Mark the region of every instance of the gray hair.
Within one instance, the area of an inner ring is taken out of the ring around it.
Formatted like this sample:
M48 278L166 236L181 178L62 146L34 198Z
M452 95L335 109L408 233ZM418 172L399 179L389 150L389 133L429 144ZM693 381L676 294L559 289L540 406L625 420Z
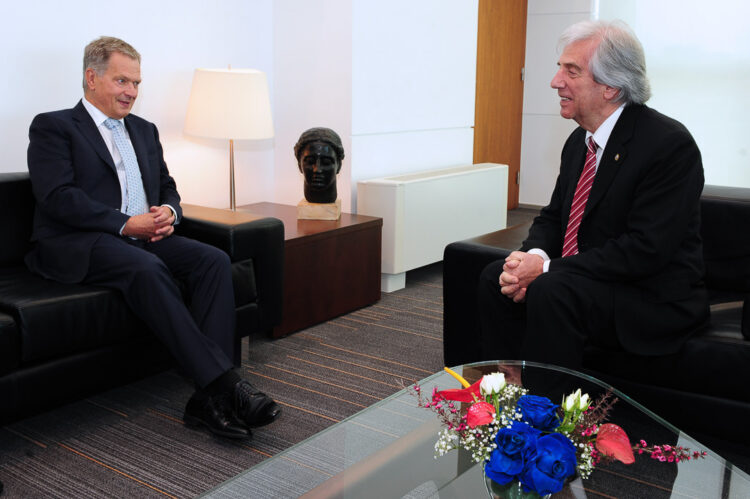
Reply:
M108 66L110 57L113 52L117 52L136 60L140 63L141 57L139 53L129 44L121 39L105 36L101 36L88 44L84 49L83 68L83 86L84 90L88 89L87 85L85 73L88 68L93 69L96 74L100 76L105 72Z
M630 28L623 21L582 21L571 26L564 31L559 40L559 48L563 49L568 45L574 42L596 39L600 41L589 62L589 70L592 74L594 81L620 90L614 102L630 104L643 104L651 97L650 85L646 73L645 57L642 45Z

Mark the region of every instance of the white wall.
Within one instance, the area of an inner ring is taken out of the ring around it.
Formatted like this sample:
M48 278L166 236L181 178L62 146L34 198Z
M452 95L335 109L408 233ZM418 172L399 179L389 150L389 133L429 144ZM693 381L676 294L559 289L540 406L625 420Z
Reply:
M567 137L578 125L571 120L563 119L560 115L559 101L556 91L550 87L550 82L556 71L558 55L556 49L558 37L566 27L576 22L590 18L592 14L592 0L571 0L563 2L551 0L528 0L526 57L522 130L521 169L519 203L543 206L548 203L559 170L561 149Z
M472 162L476 46L477 0L454 2L450 0L379 1L343 0L223 0L219 2L163 0L158 1L134 0L114 13L93 0L73 0L62 5L55 1L39 0L6 6L0 40L5 48L2 64L13 75L0 83L6 97L0 117L0 145L6 155L0 171L25 171L28 125L36 113L73 106L81 96L81 65L83 46L102 33L123 38L141 51L143 84L133 112L158 124L167 162L185 202L221 207L228 206L228 142L183 136L182 128L194 67L250 67L268 72L276 134L275 139L261 142L235 142L237 205L265 200L293 204L303 198L303 181L293 155L293 146L302 131L314 126L329 126L341 135L347 155L337 184L344 211L354 211L357 180Z
M427 0L381 0L377 2L354 1L353 15L352 112L352 204L356 207L356 181L361 180L472 163L476 65L478 0Z
M274 83L276 131L274 169L273 202L295 205L303 198L303 177L299 172L293 150L294 145L302 132L313 127L326 127L335 130L341 137L346 156L337 180L337 188L343 211L350 212L351 144L352 29L351 0L275 0L273 10L274 33L273 37L275 66Z
M281 0L274 3L274 44L277 135L275 148L274 197L277 202L296 205L303 197L303 181L293 155L293 146L301 132L314 125L333 128L341 137L347 155L336 183L344 211L356 211L356 181L472 162L477 22L477 0L457 2L450 0L383 0L377 1L345 0Z
M477 0L411 0L274 0L186 0L132 1L113 12L94 0L36 0L4 4L0 62L5 71L0 86L4 98L0 110L0 146L5 156L0 171L25 171L28 125L36 113L73 106L81 96L81 53L86 43L103 33L129 40L143 55L142 74L144 81L134 112L159 125L167 161L185 201L219 207L228 205L228 146L225 142L184 137L181 130L194 67L252 67L268 72L277 138L263 142L237 142L235 147L238 204L267 200L295 204L302 198L302 181L291 149L300 133L311 126L327 126L339 131L348 155L338 182L345 211L354 210L357 180L467 163L472 159ZM556 175L562 143L575 124L559 117L559 105L549 82L555 71L557 37L566 26L600 12L603 18L621 17L632 24L645 46L654 92L650 105L687 123L703 152L707 183L750 186L746 117L750 112L745 90L750 82L750 34L742 25L750 7L733 1L731 17L725 8L707 12L697 0L662 3L603 0L529 0L522 142L520 201L525 204L546 204ZM667 16L675 22L662 24Z
M657 2L642 0L630 0L623 2L608 0L599 3L599 17L606 20L622 19L632 27L643 44L653 96L646 104L682 122L692 133L701 151L707 184L729 185L750 187L750 134L746 131L750 109L750 32L747 28L747 20L750 15L750 3L738 1L724 2L724 8L707 9L704 0L661 0Z
M216 206L228 206L228 142L193 139L182 135L182 128L194 67L252 67L268 72L272 82L273 69L272 42L272 0L223 0L219 3L199 0L135 0L122 4L109 4L91 0L73 0L66 2L50 0L33 0L26 2L7 2L3 4L3 28L0 32L0 45L4 47L0 61L3 72L0 87L3 100L0 116L0 150L4 151L0 171L25 171L28 126L36 113L71 107L82 97L82 59L84 45L100 35L117 36L129 42L141 53L143 83L133 112L156 123L159 128L167 162L185 202ZM270 144L236 143L235 154L238 205L266 195L272 183L272 149Z
M598 18L607 20L622 19L630 25L643 44L653 96L647 105L684 123L694 136L702 153L706 184L750 187L750 169L747 164L750 152L747 118L750 114L750 48L750 35L745 21L750 15L750 4L737 1L725 2L721 8L707 9L703 0L570 0L563 2L552 0L528 0L528 7L525 84L522 141L520 202L524 204L547 205L559 168L559 155L565 139L577 125L560 117L556 92L548 86L556 70L558 37L566 27L580 20Z

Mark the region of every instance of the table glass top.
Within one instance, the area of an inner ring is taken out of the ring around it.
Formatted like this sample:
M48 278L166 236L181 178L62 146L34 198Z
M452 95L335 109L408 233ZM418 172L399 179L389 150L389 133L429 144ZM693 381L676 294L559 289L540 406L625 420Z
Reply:
M472 462L466 451L454 451L435 459L434 446L441 426L436 413L417 406L417 398L408 387L391 396L264 461L206 493L204 497L340 497L363 498L367 497L450 498L487 497L481 466ZM718 455L620 392L592 377L566 369L521 361L497 361L465 365L454 369L471 383L492 372L503 372L509 382L523 385L532 395L548 396L556 404L567 394L579 388L594 399L609 390L619 399L607 420L622 426L633 443L643 438L650 444L671 444L709 452L707 458L678 464L658 462L641 454L631 466L614 461L599 465L588 479L571 481L556 497L629 497L750 498L750 477ZM460 388L460 383L444 371L420 381L423 391L428 395L436 385L439 389Z

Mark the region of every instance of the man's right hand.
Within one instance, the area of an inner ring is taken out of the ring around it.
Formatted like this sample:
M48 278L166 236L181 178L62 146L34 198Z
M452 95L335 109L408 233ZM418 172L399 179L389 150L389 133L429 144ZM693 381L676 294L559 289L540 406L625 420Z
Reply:
M156 226L153 215L149 213L145 214L131 216L127 221L122 231L122 235L138 239L147 240L154 236L156 230Z
M144 214L131 216L126 223L122 231L123 236L154 242L172 234L173 228L171 224L175 218L171 215L167 218L161 215L161 209L152 207L151 212ZM170 209L164 207L165 211Z
M501 287L501 293L517 303L523 302L525 300L526 288L522 288L519 284L519 278L514 273L520 264L520 260L514 259L507 260L503 267L503 271L499 278L499 283Z

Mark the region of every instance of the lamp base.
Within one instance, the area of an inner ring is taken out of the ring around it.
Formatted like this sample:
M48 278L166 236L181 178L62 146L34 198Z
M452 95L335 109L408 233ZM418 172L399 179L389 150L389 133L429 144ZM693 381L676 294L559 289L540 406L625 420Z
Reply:
M297 219L322 220L338 220L341 215L341 200L337 199L334 203L311 203L304 199L297 204Z

